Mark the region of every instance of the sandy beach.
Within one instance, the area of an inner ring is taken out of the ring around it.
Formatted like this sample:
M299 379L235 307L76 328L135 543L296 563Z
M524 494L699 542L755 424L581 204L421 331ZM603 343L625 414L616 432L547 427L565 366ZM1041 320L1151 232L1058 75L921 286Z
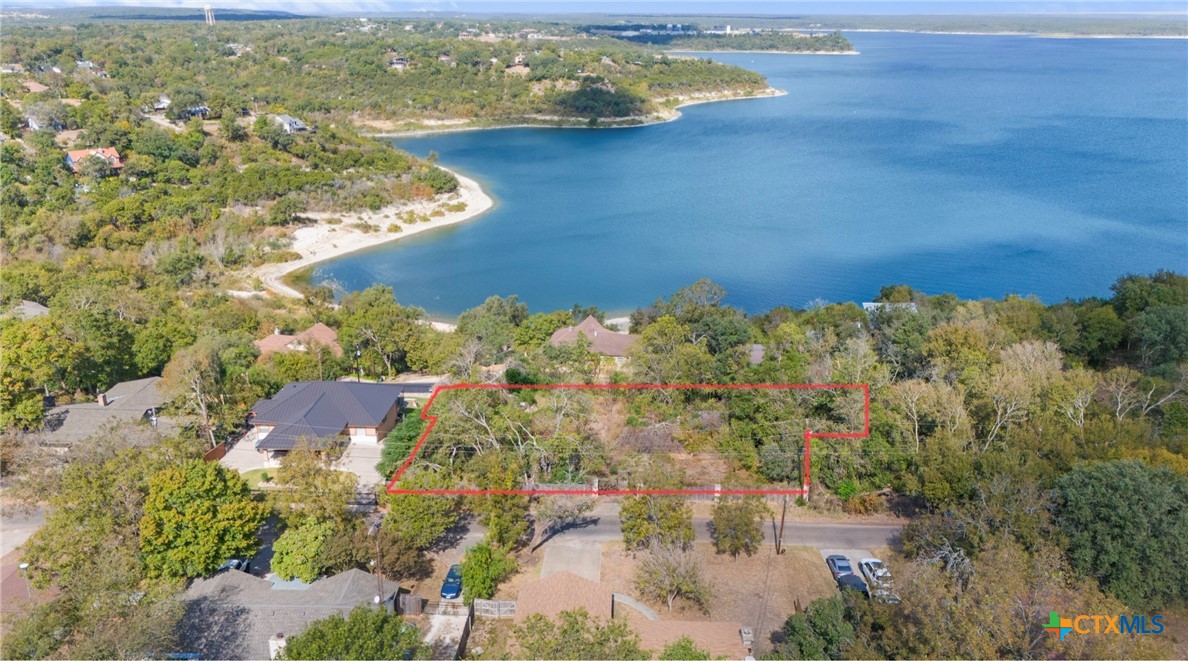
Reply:
M285 283L284 278L293 272L323 261L411 236L474 219L494 207L494 201L475 180L453 172L459 181L459 189L454 193L420 202L392 206L375 211L340 213L327 212L305 214L315 223L296 229L292 235L292 244L289 249L300 254L301 259L280 263L263 265L245 270L242 274L248 279L258 278L265 289L284 296L302 298L302 293ZM410 211L425 217L438 210L444 213L427 221L411 223L399 222L400 232L388 232L390 226L397 223L396 219ZM446 206L464 204L460 210L449 211ZM363 231L362 223L373 227L374 231ZM327 221L336 217L342 221L336 225Z

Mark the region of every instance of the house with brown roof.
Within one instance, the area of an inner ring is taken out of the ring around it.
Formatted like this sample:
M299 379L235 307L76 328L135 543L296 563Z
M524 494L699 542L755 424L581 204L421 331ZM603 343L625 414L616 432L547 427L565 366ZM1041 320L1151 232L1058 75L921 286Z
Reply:
M22 83L27 90L32 93L38 93L48 91L49 87L35 81L27 80L22 82Z
M283 334L278 331L254 342L262 357L275 352L306 351L319 346L328 348L336 356L343 356L343 349L337 342L338 336L336 331L323 323L319 322L304 330L294 335Z
M593 316L589 316L576 326L561 328L554 332L549 341L552 346L558 347L575 341L580 337L585 337L590 343L591 351L617 359L621 359L626 357L630 348L640 339L639 335L615 332L607 329Z
M81 171L82 163L89 158L96 158L103 159L113 170L123 168L122 158L116 149L112 147L105 147L103 148L91 148L67 151L66 156L66 162L73 172L78 173Z

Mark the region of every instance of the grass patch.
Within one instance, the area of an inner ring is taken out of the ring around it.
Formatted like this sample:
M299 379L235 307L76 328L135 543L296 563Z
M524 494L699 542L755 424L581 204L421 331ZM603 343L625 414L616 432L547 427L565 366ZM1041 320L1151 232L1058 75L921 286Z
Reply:
M250 489L255 490L260 489L262 485L268 485L276 476L276 469L261 468L252 470L242 474L242 476L247 483Z

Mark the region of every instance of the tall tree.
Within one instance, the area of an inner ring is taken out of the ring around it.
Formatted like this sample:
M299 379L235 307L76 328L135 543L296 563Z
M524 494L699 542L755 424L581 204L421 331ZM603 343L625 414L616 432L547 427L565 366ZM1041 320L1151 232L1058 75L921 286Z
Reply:
M561 611L554 621L539 613L531 616L514 628L516 640L525 657L536 659L610 659L629 660L650 658L652 654L639 648L639 639L624 620L611 620L605 623L590 617L585 608L572 611Z
M713 542L718 553L728 553L736 558L741 552L749 556L754 554L763 542L762 518L771 513L770 508L758 496L747 496L740 499L722 499L713 508L712 528Z
M196 577L210 573L230 557L252 556L258 545L256 534L268 514L268 506L254 500L246 483L239 475L214 462L194 460L182 465L163 469L149 481L149 490L140 524L141 548L149 576Z
M683 598L693 603L704 611L708 611L712 588L704 576L698 559L691 551L676 546L657 544L645 555L636 568L635 585L643 596L665 602L670 612L676 598Z

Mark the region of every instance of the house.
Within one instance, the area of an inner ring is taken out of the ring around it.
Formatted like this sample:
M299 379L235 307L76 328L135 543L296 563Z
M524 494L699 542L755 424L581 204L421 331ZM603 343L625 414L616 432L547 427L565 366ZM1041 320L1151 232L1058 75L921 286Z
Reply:
M68 151L66 157L67 164L73 172L78 173L81 171L82 163L89 158L100 158L106 161L112 169L119 169L123 167L122 159L117 150L112 147L106 147L104 148L95 148L75 150Z
M284 639L301 633L313 622L337 614L345 616L357 605L373 603L379 589L380 603L391 606L399 589L399 583L378 578L360 569L353 569L309 583L274 581L237 570L224 570L211 577L196 579L180 597L185 613L178 625L179 652L194 654L203 659L267 659L275 657L274 648L281 646Z
M324 346L330 349L335 356L340 356L344 353L337 341L337 331L320 322L295 335L281 334L279 330L264 338L254 341L254 345L259 349L261 356L276 352L301 351L308 351L311 347Z
M32 93L38 93L48 91L49 87L35 81L28 80L21 82L27 90Z
M201 104L180 110L177 117L183 121L197 116L205 120L211 111L208 105L202 104Z
M398 71L404 71L408 69L409 63L406 58L397 56L399 57L393 57L389 62L389 67Z
M152 106L152 111L164 111L168 109L171 104L171 99L163 94L158 97L157 103L156 101Z
M99 68L92 62L88 60L77 60L76 65L79 70L88 71L94 71Z
M690 637L697 647L709 651L711 658L741 659L750 656L750 646L744 641L746 633L742 624L728 621L686 621L651 619L657 615L627 596L615 594L609 586L588 579L563 570L522 586L517 597L515 619L519 624L535 613L551 618L563 611L583 609L592 617L603 620L618 619L626 621L629 627L639 635L641 648L657 654L666 646L683 637Z
M274 121L279 124L286 134L292 134L304 131L308 131L309 127L302 121L287 114L280 114L273 117Z
M751 344L748 348L748 362L752 365L759 365L763 360L766 354L766 349L764 345L760 344Z
M589 339L591 351L621 360L626 357L630 348L639 340L640 336L624 333L618 333L608 330L594 316L589 316L579 324L559 329L553 333L549 341L551 345L556 347L576 341L579 336Z
M16 74L23 73L24 69L22 65L18 63L13 63L11 64L0 64L0 75L9 74Z
M345 440L354 445L378 446L396 424L404 403L403 387L396 384L311 381L289 383L270 399L261 400L252 409L249 420L252 426L243 438L254 442L256 450L269 461L277 460L285 453L305 443L323 447L339 440Z
M145 420L164 437L175 433L176 425L172 420L159 415L160 408L166 403L167 399L160 387L161 377L149 377L142 379L119 383L97 397L95 402L54 406L46 411L43 432L46 445L53 447L68 448L93 435L103 427L113 423Z

